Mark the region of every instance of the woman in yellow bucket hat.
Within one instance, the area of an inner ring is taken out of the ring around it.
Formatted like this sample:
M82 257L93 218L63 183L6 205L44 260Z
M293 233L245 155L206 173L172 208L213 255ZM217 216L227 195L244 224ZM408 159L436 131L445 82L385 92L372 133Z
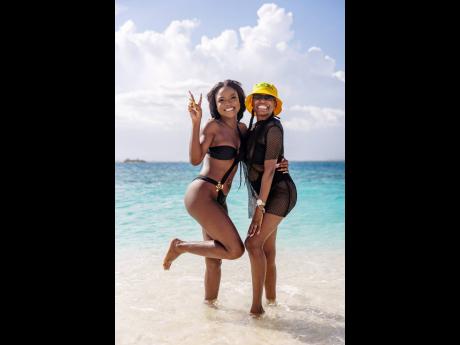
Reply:
M279 118L283 103L278 94L277 88L271 83L263 82L255 85L252 91L245 99L246 108L252 115L247 136L245 164L246 168L246 176L250 202L253 206L252 219L245 242L245 246L250 257L253 291L251 314L257 316L265 313L262 304L262 296L264 285L268 305L276 303L276 267L275 263L276 235L278 226L294 207L297 200L297 193L295 184L287 171L281 172L276 170L276 164L283 159L284 151L283 138L284 132ZM258 121L252 126L254 118Z
M261 96L266 95L271 96L276 99L275 106L273 112L274 115L279 115L282 110L282 106L283 102L278 96L278 92L275 86L273 84L262 82L254 85L252 92L247 96L245 101L246 109L253 115L253 95L256 94L256 98L264 98ZM271 98L266 98L269 99Z

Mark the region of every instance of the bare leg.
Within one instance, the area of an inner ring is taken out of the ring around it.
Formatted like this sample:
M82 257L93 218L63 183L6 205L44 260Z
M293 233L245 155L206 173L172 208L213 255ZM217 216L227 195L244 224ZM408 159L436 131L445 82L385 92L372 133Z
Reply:
M274 305L276 302L276 266L275 262L276 250L276 240L277 228L267 239L264 244L263 249L265 254L266 260L266 274L264 286L265 286L265 294L268 304Z
M245 245L248 251L251 264L252 281L253 291L253 298L250 313L254 315L260 315L264 313L264 310L262 306L262 297L264 282L265 282L267 261L263 247L265 242L272 233L276 230L278 225L282 220L283 218L272 214L266 213L264 216L260 232L259 234L245 240Z
M186 252L210 258L219 259L227 259L232 260L241 257L244 253L244 246L233 223L222 206L217 203L213 198L211 193L212 189L195 184L192 183L185 197L185 205L190 215L198 221L212 239L203 241L182 241L177 239L172 241L169 250L164 259L164 268L168 270L172 262L181 254Z
M217 299L218 295L221 277L221 267L222 259L206 258L205 259L206 268L204 281L205 287L205 301L211 304ZM206 232L204 228L202 230L204 240L212 240Z

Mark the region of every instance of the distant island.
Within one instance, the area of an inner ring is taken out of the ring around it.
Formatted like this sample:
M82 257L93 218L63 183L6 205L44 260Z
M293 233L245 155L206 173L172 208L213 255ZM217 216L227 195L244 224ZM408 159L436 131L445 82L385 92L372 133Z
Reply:
M146 163L146 161L139 159L127 159L122 162L124 163Z

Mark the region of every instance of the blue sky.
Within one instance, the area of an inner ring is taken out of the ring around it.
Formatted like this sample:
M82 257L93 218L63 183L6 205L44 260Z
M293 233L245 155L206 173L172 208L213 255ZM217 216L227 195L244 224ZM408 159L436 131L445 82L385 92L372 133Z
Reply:
M192 43L198 43L202 35L210 37L216 36L225 29L234 28L250 25L254 25L255 14L262 5L271 1L239 0L224 1L206 0L195 1L191 0L151 0L133 1L125 0L116 2L124 8L116 19L116 29L130 18L134 21L139 31L149 30L162 31L167 27L172 20L177 20L197 18L200 22L200 26L195 29L192 38ZM312 46L321 47L325 54L335 59L338 70L345 70L344 52L345 48L345 5L344 0L279 0L272 2L294 14L293 29L295 33L294 40L306 49Z
M343 160L345 155L345 72L344 49L344 1L321 0L235 1L219 2L207 0L201 1L170 0L166 1L117 1L115 11L115 159L138 158L153 161L187 161L191 123L186 110L188 90L205 95L216 82L226 79L233 79L241 82L247 93L256 82L265 81L274 83L284 104L281 116L285 134L285 153L289 160ZM203 123L210 117L205 99ZM248 124L250 115L246 112L242 121ZM158 150L162 146L169 150Z

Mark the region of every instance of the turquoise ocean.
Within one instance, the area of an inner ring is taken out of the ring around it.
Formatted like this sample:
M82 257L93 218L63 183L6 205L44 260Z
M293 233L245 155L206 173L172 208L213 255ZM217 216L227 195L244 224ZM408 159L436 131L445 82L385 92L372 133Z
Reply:
M186 211L183 200L186 187L199 172L200 167L185 163L115 163L115 214L116 284L116 344L125 344L344 344L344 316L345 190L345 162L290 162L289 172L297 187L298 197L296 206L277 229L277 290L278 306L265 308L268 313L259 321L248 316L251 299L251 281L249 260L246 252L239 260L223 261L221 286L217 308L211 308L202 304L203 294L204 259L187 253L181 256L173 263L170 271L162 271L161 262L171 239L177 237L183 240L202 240L201 227ZM238 171L227 199L229 214L244 241L250 221L247 212L247 189Z

